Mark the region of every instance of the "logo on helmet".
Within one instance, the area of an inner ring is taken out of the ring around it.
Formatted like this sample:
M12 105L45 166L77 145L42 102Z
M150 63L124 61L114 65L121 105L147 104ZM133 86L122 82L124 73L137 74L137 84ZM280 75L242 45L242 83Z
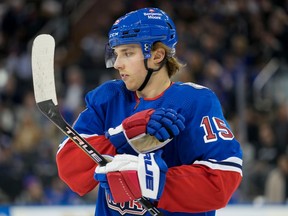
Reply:
M144 49L145 51L149 51L150 47L150 45L146 43L144 45Z
M115 33L111 33L109 36L109 38L110 38L114 37L118 35L118 32L113 32Z
M142 13L145 15L143 16L147 16L149 20L150 19L161 19L162 13L158 12L154 12L156 11L153 9L149 9L148 12L149 10L148 14L147 12Z

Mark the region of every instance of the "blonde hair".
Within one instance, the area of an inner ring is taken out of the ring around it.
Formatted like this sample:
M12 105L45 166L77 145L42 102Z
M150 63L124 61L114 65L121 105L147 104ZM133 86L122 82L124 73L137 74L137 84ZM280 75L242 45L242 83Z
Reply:
M166 63L165 65L167 69L168 73L168 75L170 78L178 72L181 68L185 66L185 65L178 60L173 54L172 56L172 52L171 48L170 48L164 44L160 42L156 42L152 47L152 51L156 51L159 48L163 48L165 50L166 54L165 59L166 57Z

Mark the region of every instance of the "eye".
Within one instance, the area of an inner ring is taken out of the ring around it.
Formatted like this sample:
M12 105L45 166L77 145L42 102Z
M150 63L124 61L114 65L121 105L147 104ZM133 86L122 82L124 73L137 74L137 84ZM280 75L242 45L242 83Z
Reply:
M134 52L128 51L123 54L127 57L129 57L133 55L133 53Z

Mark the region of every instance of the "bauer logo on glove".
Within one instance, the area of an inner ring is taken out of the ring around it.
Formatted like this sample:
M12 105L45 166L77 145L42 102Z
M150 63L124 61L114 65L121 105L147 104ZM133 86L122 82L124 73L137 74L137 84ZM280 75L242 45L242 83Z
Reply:
M166 179L166 173L168 169L165 161L161 158L162 150L160 150L155 153L140 154L137 156L126 154L116 155L111 162L110 162L105 166L97 166L95 171L94 178L100 182L100 186L103 187L113 200L116 203L125 202L133 200L137 200L143 196L154 200L158 200L162 195Z

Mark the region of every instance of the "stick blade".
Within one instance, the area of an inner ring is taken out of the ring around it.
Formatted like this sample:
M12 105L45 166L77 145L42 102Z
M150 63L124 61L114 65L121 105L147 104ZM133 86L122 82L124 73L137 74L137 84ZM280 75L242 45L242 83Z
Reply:
M41 34L36 37L33 42L32 49L32 56L31 60L32 66L32 72L34 91L36 103L40 103L40 102L48 100L52 100L55 105L58 105L55 86L54 69L54 60L55 40L51 35L47 34Z

